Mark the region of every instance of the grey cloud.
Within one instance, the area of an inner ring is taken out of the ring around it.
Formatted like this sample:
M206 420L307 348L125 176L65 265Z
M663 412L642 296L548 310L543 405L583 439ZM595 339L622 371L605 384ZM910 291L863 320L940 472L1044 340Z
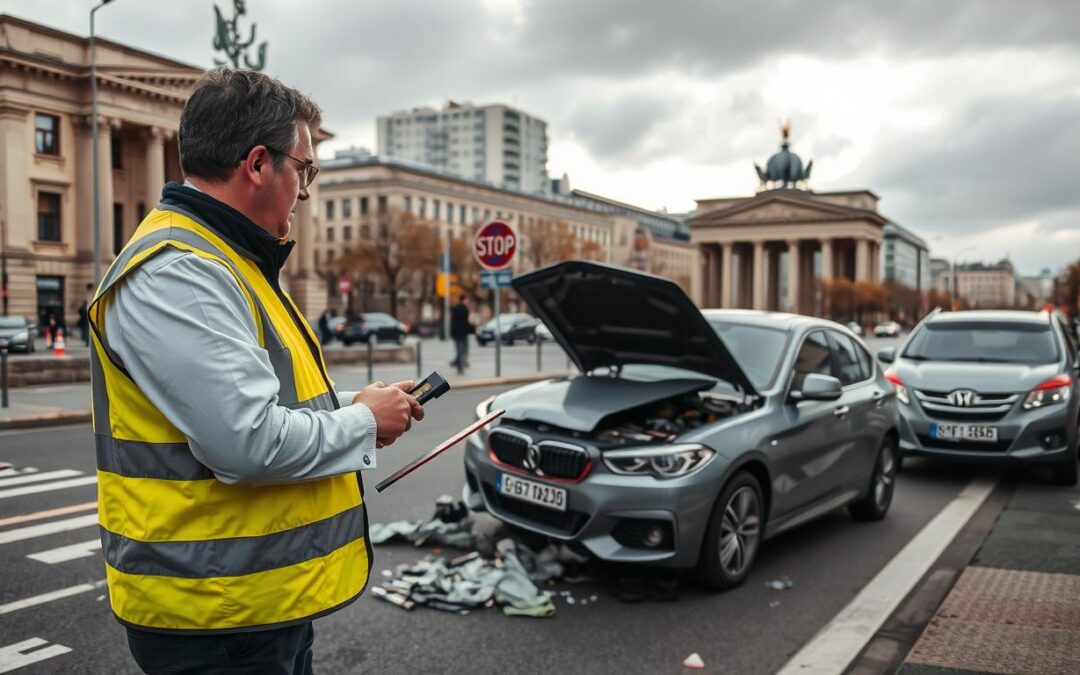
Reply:
M648 93L637 92L623 95L580 99L564 121L573 129L576 140L599 158L614 161L639 160L655 146L650 137L658 123L672 115L676 103L669 98Z

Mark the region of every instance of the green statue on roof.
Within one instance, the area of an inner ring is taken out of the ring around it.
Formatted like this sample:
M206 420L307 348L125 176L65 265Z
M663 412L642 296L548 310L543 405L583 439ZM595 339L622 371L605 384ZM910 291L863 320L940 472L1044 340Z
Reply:
M770 157L763 171L756 163L754 166L764 189L787 188L796 188L809 179L813 163L812 160L803 166L801 158L796 154L789 151L789 143L790 123L786 121L781 124L782 140L781 151Z
M239 18L246 14L245 0L233 0L234 8L234 14L232 19L226 20L218 6L214 5L216 20L216 33L213 40L213 46L216 51L223 51L227 57L233 68L240 68L240 57L243 56L244 65L250 70L261 71L265 65L267 42L263 41L257 48L257 58L253 61L245 51L255 42L256 24L252 24L249 36L246 41L242 40L237 25ZM215 58L215 63L220 66L227 65L226 61Z

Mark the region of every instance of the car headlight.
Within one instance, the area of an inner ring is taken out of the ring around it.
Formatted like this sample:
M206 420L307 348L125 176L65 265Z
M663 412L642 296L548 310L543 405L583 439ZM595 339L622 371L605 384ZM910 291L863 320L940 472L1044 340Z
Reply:
M19 341L28 340L29 336L28 331L23 331L10 336L9 340L13 342Z
M1027 410L1040 408L1053 404L1067 401L1071 393L1072 381L1070 375L1064 374L1048 379L1029 392L1023 404L1023 408Z
M885 373L886 378L893 386L897 395L897 399L905 405L910 403L910 400L907 388L897 374L890 370Z
M622 475L650 475L662 479L675 478L691 474L706 465L716 454L712 449L698 444L678 444L655 448L635 448L606 451L601 455L605 466L614 473Z
M489 413L492 403L495 398L495 394L481 401L477 406L475 410L476 418L481 419Z

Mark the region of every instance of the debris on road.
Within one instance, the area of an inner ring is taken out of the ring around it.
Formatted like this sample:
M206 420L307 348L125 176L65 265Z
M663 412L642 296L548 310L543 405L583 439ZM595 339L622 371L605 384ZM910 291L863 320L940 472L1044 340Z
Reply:
M766 582L766 586L775 590L783 590L791 588L795 585L792 580L785 576L780 580L774 580Z
M706 665L698 653L693 653L685 659L682 664L685 668L694 669L703 669Z

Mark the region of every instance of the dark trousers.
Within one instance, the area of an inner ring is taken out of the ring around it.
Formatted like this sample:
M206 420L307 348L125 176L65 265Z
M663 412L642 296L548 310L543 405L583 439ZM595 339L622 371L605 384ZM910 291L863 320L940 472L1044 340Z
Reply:
M468 364L468 336L463 337L453 337L455 349L455 357L452 363L458 369L459 373L464 371Z
M310 675L312 671L312 648L314 636L312 622L279 629L210 635L184 635L156 633L127 627L129 647L136 662L143 671L148 674L227 673L231 675Z

